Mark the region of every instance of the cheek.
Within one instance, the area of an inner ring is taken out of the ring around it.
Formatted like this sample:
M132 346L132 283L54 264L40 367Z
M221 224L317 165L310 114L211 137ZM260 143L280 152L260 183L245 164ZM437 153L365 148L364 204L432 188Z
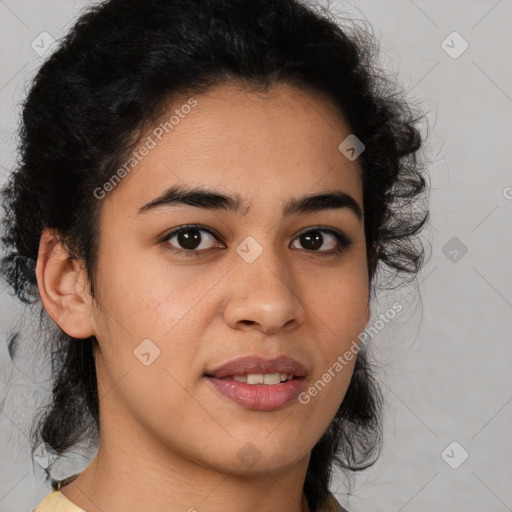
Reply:
M349 268L348 264L344 270L327 279L316 280L316 286L310 286L309 303L312 309L309 314L311 321L312 342L316 344L317 368L299 401L310 414L314 415L327 426L337 411L345 395L351 380L358 352L359 336L368 322L369 314L368 304L369 298L368 281L366 275L366 267L356 263Z
M143 378L152 382L159 378L166 379L153 372L166 370L181 382L191 378L186 369L193 368L194 359L197 355L201 338L201 323L197 320L206 314L201 298L204 294L205 282L211 280L214 285L213 278L194 279L186 269L178 268L171 273L163 267L161 262L147 260L139 261L129 251L112 253L109 257L115 264L98 264L98 273L101 286L99 297L100 307L97 311L97 336L110 380L114 381L130 371L136 381L143 377L136 373L145 367L143 363L151 361Z
M184 286L179 271L170 275L162 265L162 261L151 261L142 251L128 248L122 251L105 244L101 260L98 261L98 281L101 285L98 290L97 299L107 316L106 322L114 323L137 338L149 338L162 339L179 319L184 316L186 308L197 301L198 286Z
M318 339L332 340L329 345L341 350L346 343L357 337L367 324L369 317L369 297L368 280L366 274L366 267L355 267L323 280L323 287L317 281L315 286L310 285L311 295L310 293L314 321L324 326L324 336Z

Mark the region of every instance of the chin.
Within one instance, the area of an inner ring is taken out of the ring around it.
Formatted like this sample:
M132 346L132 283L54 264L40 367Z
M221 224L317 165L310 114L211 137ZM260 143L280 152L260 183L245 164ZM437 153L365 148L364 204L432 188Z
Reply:
M309 459L310 451L304 452L304 442L285 443L283 439L277 438L273 440L265 439L266 434L260 437L262 438L253 437L251 441L234 441L232 449L232 453L230 457L226 459L226 446L220 455L220 460L217 460L218 466L222 466L222 469L233 474L244 475L252 474L262 472L278 472L286 470L296 465L305 459Z

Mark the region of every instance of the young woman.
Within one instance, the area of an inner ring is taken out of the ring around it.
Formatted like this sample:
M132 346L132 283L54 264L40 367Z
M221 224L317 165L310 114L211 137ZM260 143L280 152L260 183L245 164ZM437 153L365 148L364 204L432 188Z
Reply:
M328 488L334 468L339 467L348 475L375 462L381 442L381 396L367 360L363 330L370 320L370 301L380 268L401 278L417 274L425 255L418 236L429 215L416 204L428 190L418 154L423 142L411 108L372 61L375 48L366 31L343 29L324 12L294 0L199 0L109 0L85 12L37 74L24 106L21 134L21 161L5 188L4 276L21 300L43 306L54 370L51 404L34 423L33 451L42 445L60 457L84 441L98 448L84 471L62 481L52 480L53 490L35 511L168 511L344 511Z

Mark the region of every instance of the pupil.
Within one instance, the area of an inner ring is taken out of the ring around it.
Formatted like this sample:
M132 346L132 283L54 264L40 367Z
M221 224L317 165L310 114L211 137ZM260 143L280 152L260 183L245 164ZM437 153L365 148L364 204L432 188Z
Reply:
M198 230L188 230L190 231L185 231L178 234L178 241L181 246L186 249L191 250L195 250L200 244L201 240L201 236Z
M320 231L316 230L317 231L312 231L306 234L301 235L301 243L306 243L306 246L309 242L310 246L309 249L317 249L321 247L323 240L323 238Z

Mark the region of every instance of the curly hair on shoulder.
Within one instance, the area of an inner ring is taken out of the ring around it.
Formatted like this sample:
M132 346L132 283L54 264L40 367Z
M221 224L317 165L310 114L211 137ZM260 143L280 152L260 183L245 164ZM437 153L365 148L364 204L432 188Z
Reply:
M94 273L98 246L99 202L91 192L104 184L138 141L148 123L159 118L173 98L184 93L200 93L223 84L236 82L252 90L266 91L280 82L327 96L345 117L352 131L366 148L359 158L363 171L363 198L368 275L375 292L381 271L393 276L392 283L412 280L424 263L424 247L419 236L429 217L425 204L428 188L420 152L424 142L418 125L424 116L408 102L401 87L380 69L375 58L379 48L370 32L347 20L343 27L328 10L297 0L199 0L109 0L86 9L39 70L24 101L19 134L20 159L4 187L3 277L21 301L41 308L41 319L47 318L39 300L35 270L42 229L54 228L74 256L84 262L94 296ZM373 465L380 451L382 438L382 396L364 350L359 352L350 386L331 425L313 449L303 489L313 510L326 496L335 466L348 474ZM52 355L52 401L33 422L32 453L43 440L61 456L81 441L98 442L99 408L93 346L96 338L74 339L55 327L46 341Z

